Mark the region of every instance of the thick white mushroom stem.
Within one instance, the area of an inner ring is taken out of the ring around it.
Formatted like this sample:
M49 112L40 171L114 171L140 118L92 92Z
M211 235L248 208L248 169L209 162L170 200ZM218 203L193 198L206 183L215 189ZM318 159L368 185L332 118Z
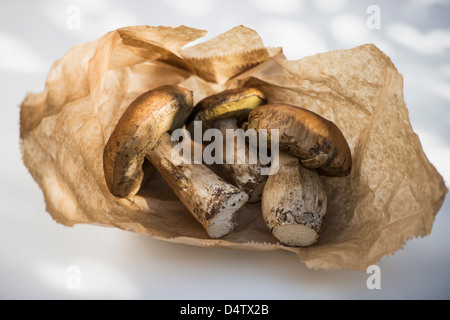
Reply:
M244 150L238 150L238 144L234 141L227 140L226 130L231 129L235 130L238 129L237 120L235 119L224 119L215 121L214 126L221 131L224 138L223 161L224 163L220 166L223 173L228 180L234 185L248 194L249 198L248 202L251 203L261 201L263 189L267 180L267 175L262 175L261 170L264 166L259 161L255 164L250 164L249 162L250 150L246 144L244 144ZM234 163L230 164L226 164L226 158L227 150L234 150Z
M173 147L178 143L172 142L169 134L165 133L160 138L155 147L148 153L146 157L156 168L187 209L204 227L208 235L212 238L218 238L223 236L234 230L237 225L237 212L248 200L248 195L244 192L223 180L203 164L187 164L182 162L182 155L172 154Z
M262 201L262 211L265 222L272 233L281 243L290 246L309 246L315 243L318 239L324 216L327 209L327 198L325 189L316 171L303 167L298 158L280 151L279 158L279 171L274 175L269 176L263 192Z

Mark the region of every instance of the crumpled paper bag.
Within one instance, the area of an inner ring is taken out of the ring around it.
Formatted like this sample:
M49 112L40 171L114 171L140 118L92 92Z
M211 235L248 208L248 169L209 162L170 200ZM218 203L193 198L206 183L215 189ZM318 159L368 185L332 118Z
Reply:
M27 95L20 107L20 132L23 161L43 191L48 211L57 222L70 226L81 223L115 227L163 240L200 246L260 250L282 249L296 253L309 268L362 270L401 248L407 239L428 235L447 191L443 179L427 159L410 124L402 90L403 79L388 57L373 45L368 44L351 49L323 53L290 62L283 56L281 48L266 48L256 32L241 25L212 40L184 49L185 45L202 36L207 32L183 26L173 27L134 26L113 31L94 41L73 47L51 68L44 92ZM119 199L110 194L105 182L102 160L103 148L120 117L131 101L144 92L164 84L180 85L194 91L195 102L211 94L234 87L249 86L258 88L267 94L270 103L283 102L305 107L334 122L341 130L348 141L353 157L353 166L350 176L343 178L323 178L329 201L328 210L319 242L311 248L284 247L270 234L261 216L260 204L248 204L240 211L238 229L221 239L209 239L202 227L186 210L158 174L133 199Z

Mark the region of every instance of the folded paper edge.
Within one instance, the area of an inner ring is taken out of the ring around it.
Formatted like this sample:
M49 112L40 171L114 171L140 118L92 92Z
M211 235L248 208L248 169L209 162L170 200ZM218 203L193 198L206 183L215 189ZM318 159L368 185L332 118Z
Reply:
M261 48L253 49L249 50L245 50L240 52L228 54L217 55L213 55L205 57L190 57L186 55L183 54L183 49L181 52L183 58L190 61L195 61L200 62L208 60L222 59L231 57L236 56L243 56L257 52L263 51L262 52L266 51L268 53L269 57L270 58L281 53L283 53L283 48L281 47L263 47ZM277 53L272 55L269 54L273 51L277 51Z

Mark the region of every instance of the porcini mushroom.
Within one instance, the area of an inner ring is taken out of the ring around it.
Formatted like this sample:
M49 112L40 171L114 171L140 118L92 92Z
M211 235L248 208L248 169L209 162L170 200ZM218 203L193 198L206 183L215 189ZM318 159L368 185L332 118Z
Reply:
M260 201L262 193L267 176L260 173L263 166L257 159L257 163L249 163L249 149L245 143L243 146L244 150L238 150L238 145L234 140L226 139L226 131L239 129L238 122L246 121L250 112L255 108L266 103L267 100L265 94L259 90L254 88L238 88L221 92L207 97L199 102L195 107L190 119L191 124L195 121L202 121L203 131L212 128L220 129L224 138L223 149L224 162L220 167L225 177L234 185L245 192L249 195L249 203ZM234 156L233 163L226 163L227 150L233 152Z
M332 122L327 120L313 112L296 106L284 104L272 104L257 107L249 113L248 127L256 130L263 129L268 130L268 141L270 141L270 129L279 129L279 145L280 149L301 159L302 164L307 168L312 169L318 169L318 173L327 176L345 176L349 174L351 169L352 161L350 150L347 142L339 128Z
M133 101L119 120L105 147L104 154L104 167L105 177L108 187L113 194L119 197L127 197L135 195L139 190L143 176L142 166L145 157L153 164L190 213L201 223L210 237L218 238L232 231L236 226L236 213L240 207L246 203L248 196L237 188L227 183L205 166L200 164L191 164L181 160L181 155L172 155L172 150L175 144L167 132L183 126L186 120L192 111L193 106L192 91L176 86L164 86L146 92Z
M279 157L279 168L277 173L269 176L264 189L262 197L262 211L264 220L269 229L276 238L283 244L290 246L309 246L313 244L317 241L322 224L327 208L327 196L323 185L316 171L303 167L298 158L290 155L284 152L280 152Z
M335 124L312 112L295 106L282 104L272 104L258 107L249 114L248 127L257 130L265 129L267 133L267 140L271 141L271 130L279 130L279 148L283 151L279 153L279 168L277 173L269 177L264 189L262 199L262 211L265 222L274 235L281 243L291 246L308 246L313 244L317 241L327 207L327 197L323 184L319 178L318 173L330 176L344 176L350 173L352 160L349 147L342 133Z
M231 141L225 138L223 151L224 159L224 163L220 165L220 168L225 177L234 185L248 194L249 198L248 203L253 203L261 201L262 193L268 176L262 173L262 169L265 167L256 156L256 163L250 163L250 152L255 152L257 148L250 149L245 143L243 147L245 151L239 152L239 145L233 140ZM234 130L238 129L237 120L235 119L228 119L224 120L219 120L214 126L221 131L224 136L225 136L228 129ZM226 154L230 149L234 149L234 163L226 163Z
M203 131L213 127L215 121L225 119L237 119L240 121L247 120L249 113L255 108L264 104L267 100L265 94L259 90L254 88L238 88L228 90L209 96L197 103L192 113L188 122L197 121L202 121Z

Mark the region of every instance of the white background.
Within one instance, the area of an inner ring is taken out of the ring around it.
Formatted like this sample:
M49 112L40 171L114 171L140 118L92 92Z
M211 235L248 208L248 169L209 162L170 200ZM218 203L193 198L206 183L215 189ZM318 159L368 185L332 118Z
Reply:
M444 0L404 1L349 1L241 0L213 1L203 0L125 1L109 0L31 1L17 0L1 3L0 8L0 85L2 102L0 112L0 299L22 298L203 299L339 299L357 298L361 299L450 298L450 215L450 205L447 199L438 215L430 237L408 241L403 250L381 260L381 290L368 290L366 286L367 273L347 271L314 271L307 268L295 255L285 252L259 252L201 248L163 242L120 230L84 225L69 228L58 224L46 213L42 193L22 163L19 145L19 106L27 92L43 91L46 75L53 61L60 58L71 46L98 38L108 31L128 25L185 25L211 31L206 40L241 24L256 29L267 46L282 46L287 57L293 59L328 50L346 48L370 42L374 43L389 55L405 79L404 92L413 128L419 136L428 157L450 185L450 3ZM368 5L378 5L381 10L381 30L371 30L366 26ZM70 290L67 286L70 265L80 266L81 274L81 290ZM80 8L80 29L67 28L71 4Z

